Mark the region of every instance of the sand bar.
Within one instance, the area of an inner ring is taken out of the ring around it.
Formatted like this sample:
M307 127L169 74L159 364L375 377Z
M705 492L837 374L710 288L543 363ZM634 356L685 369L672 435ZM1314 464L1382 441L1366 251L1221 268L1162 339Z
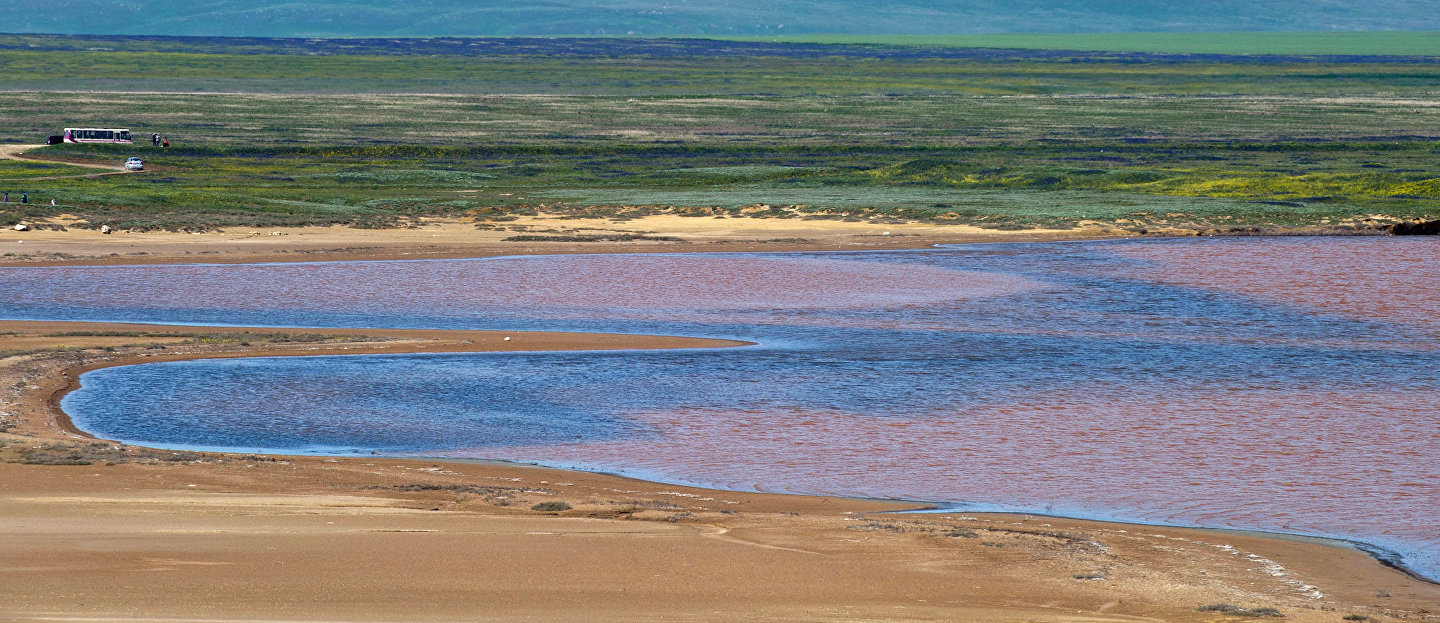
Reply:
M119 230L107 235L93 229L0 230L0 265L35 265L275 262L336 260L431 259L567 253L858 250L917 248L935 244L1100 238L1133 235L1122 230L1098 227L1068 230L1005 230L946 224L850 222L830 220L688 217L664 213L623 221L542 213L482 229L465 219L422 219L417 227L379 230L341 227L234 228L192 233L159 231L135 232ZM544 237L591 236L645 236L651 239L588 242L546 241ZM537 237L541 240L505 240L517 236ZM56 224L74 223L73 219L58 218Z
M894 515L882 512L919 507L911 503L705 490L602 475L507 464L367 458L275 457L148 450L95 440L73 430L55 405L81 371L102 366L185 358L377 353L725 346L734 342L644 336L489 332L202 328L100 323L0 322L0 376L0 459L0 620L189 621L625 620L768 621L1232 621L1245 619L1196 607L1215 604L1278 609L1290 620L1338 623L1346 614L1378 620L1440 621L1440 586L1415 579L1356 550L1316 541L1248 534L995 514ZM321 341L287 342L275 337L206 342L174 333L332 334ZM366 258L427 252L402 245ZM251 260L265 254L239 251L212 259ZM559 511L532 510L538 503L561 501L571 508Z

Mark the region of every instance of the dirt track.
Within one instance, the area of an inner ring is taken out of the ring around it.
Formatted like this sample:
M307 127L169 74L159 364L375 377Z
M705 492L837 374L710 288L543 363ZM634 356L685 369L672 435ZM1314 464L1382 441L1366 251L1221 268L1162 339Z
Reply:
M38 157L33 154L26 155L28 151L46 148L48 145L0 145L0 159L45 162L105 170L105 172L86 174L36 177L22 178L26 180L40 180L82 178L86 178L110 175L135 173L126 169L123 164L115 164L78 160L55 160Z

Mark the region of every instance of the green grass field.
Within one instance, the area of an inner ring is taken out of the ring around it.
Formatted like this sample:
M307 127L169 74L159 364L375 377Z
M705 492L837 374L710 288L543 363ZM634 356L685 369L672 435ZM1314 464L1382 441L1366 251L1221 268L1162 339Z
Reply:
M768 37L740 37L735 40L804 43L994 48L1158 53L1164 54L1313 56L1322 55L1362 56L1411 56L1440 57L1440 31L1387 31L1383 32L1235 32L1213 33L1119 33L1087 34L983 34L936 36L918 35L911 36L811 35Z
M13 194L28 190L38 203L0 209L0 226L75 214L93 226L199 229L231 225L342 224L366 227L396 226L428 214L495 219L512 212L539 210L624 216L667 208L686 213L853 219L918 219L1005 227L1070 226L1086 221L1117 222L1129 228L1307 226L1439 217L1440 63L1425 59L1395 60L1055 57L935 58L927 48L780 46L671 53L678 42L583 42L529 42L525 53L422 55L374 47L319 53L296 42L119 40L120 51L58 48L79 42L47 37L51 49L0 50L1 142L34 144L65 126L129 127L138 137L160 132L173 140L174 147L66 145L35 152L116 162L132 154L146 158L147 173L126 176L41 178L88 173L64 166L0 161L0 184Z
M96 173L96 169L47 162L10 160L0 160L0 184L13 182L34 181L46 178L91 175Z

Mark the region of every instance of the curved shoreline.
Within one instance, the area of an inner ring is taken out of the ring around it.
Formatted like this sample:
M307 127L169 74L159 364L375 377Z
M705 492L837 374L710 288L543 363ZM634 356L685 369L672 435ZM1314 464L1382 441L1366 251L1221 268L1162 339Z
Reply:
M706 348L725 348L754 345L747 341L689 337L599 333L457 330L195 327L187 325L154 325L139 323L100 323L57 321L22 321L28 324L53 325L57 328L99 325L106 328L146 328L165 331L202 329L201 333L220 333L242 330L258 333L294 334L303 333L342 336L360 335L404 339L450 340L436 343L417 342L364 344L330 343L323 353L312 350L321 346L246 349L224 352L136 355L64 368L60 373L66 385L49 392L44 401L59 430L81 438L106 441L78 427L60 405L66 395L80 388L82 375L100 369L165 362L210 359L399 354L420 354ZM1004 516L1020 515L1141 527L1173 528L1306 542L1356 551L1415 580L1439 587L1440 583L1405 565L1401 553L1357 539L1241 528L1222 528L1006 510L970 510L954 507L959 503L891 498L853 498L849 499L911 507L888 512L911 513L957 513ZM489 463L600 475L699 489L740 493L735 489L637 477L618 472L580 469L498 459L458 459L451 457L378 455L377 458L433 461L443 463ZM290 454L264 452L264 456L309 457L351 457L321 453ZM232 450L201 450L201 452L229 455L248 454ZM767 495L812 497L820 494L763 493ZM0 331L8 327L8 321L0 321Z
M1176 528L1213 532L1221 534L1253 536L1261 538L1316 544L1359 552L1374 560L1385 567L1402 573L1414 580L1440 587L1440 579L1432 579L1404 565L1402 553L1358 539L1334 536L1324 536L1245 528L1224 528L1190 525L1104 519L1038 512L1008 511L1003 510L989 511L968 511L947 502L932 502L914 501L919 504L930 504L930 508L890 511L899 514L922 514L952 512L960 513L1013 515L1018 514L1029 516L1071 520L1094 521L1139 527Z
M177 333L222 334L242 331L259 335L287 335L306 334L338 337L361 336L393 339L397 342L332 342L270 347L241 346L239 350L130 355L106 361L87 363L62 369L59 374L66 381L64 386L48 392L45 403L60 430L93 440L98 438L76 426L60 405L65 395L79 388L81 375L98 369L163 362L209 359L346 355L568 351L649 350L697 348L725 348L754 345L754 342L711 338L603 333L477 330L344 329L318 328L270 328L58 321L0 321L0 331L12 330L18 326L96 332L144 331Z
M216 543L282 545L267 534L305 500L339 527L324 538L345 538L355 510L330 510L336 491L354 491L416 512L449 509L474 517L522 521L523 530L493 545L501 551L527 536L565 530L566 521L649 521L640 533L678 528L691 537L675 552L632 542L619 550L648 566L668 564L672 556L713 565L744 552L796 552L790 567L765 559L782 577L763 575L769 567L739 566L731 578L760 573L759 589L802 585L823 604L849 603L862 585L878 590L866 603L909 608L917 620L956 620L954 607L923 613L901 597L912 593L914 578L901 572L958 556L979 566L946 570L936 591L923 593L932 602L975 586L967 602L994 609L968 619L1074 621L1212 621L1194 607L1207 603L1278 606L1295 622L1333 623L1337 610L1370 614L1376 590L1409 600L1385 602L1424 622L1435 621L1423 609L1440 600L1436 584L1349 542L1276 533L1050 517L1031 514L956 511L934 521L959 527L933 532L930 520L888 519L881 513L925 507L925 502L853 499L722 490L638 480L623 476L512 463L423 458L288 456L255 457L209 452L192 463L104 467L89 481L91 469L2 464L0 507L49 509L63 519L133 513L140 525L150 525L155 507L185 516L195 534L207 534L187 556L203 559ZM643 340L675 340L669 348L737 346L744 342L615 334L239 328L254 333L303 333L386 338L383 342L172 344L164 350L131 349L93 361L53 368L30 393L53 419L29 423L37 441L71 440L86 446L100 442L74 425L58 404L86 372L103 367L206 358L551 350L576 350L576 339L604 349L640 348ZM408 566L407 549L393 547L384 535L409 532L452 534L456 551L487 538L476 534L472 518L448 528L444 513L415 516L398 529L388 509L363 523L377 541L357 540L382 558L357 566L331 554L315 554L316 598L343 595L361 608L373 595L323 584L328 574L379 575L399 585L417 578L444 583L444 576L430 566ZM533 497L513 508L488 507L452 494L497 480L551 488L579 507L556 518L527 511ZM162 492L197 485L242 504L245 495L269 501L238 508L265 521L253 534L211 518L195 502L161 496ZM0 321L0 333L18 328L40 333L83 331L222 333L237 329L205 326ZM89 587L102 580L86 557L55 544L44 558L68 560L66 577ZM666 579L645 579L645 586L676 586L674 595L690 595L690 575L677 569ZM551 565L573 564L575 537L542 551ZM533 598L566 590L570 584L539 584L510 589ZM148 550L172 559L177 536L158 534ZM748 613L768 603L758 592L739 599L725 592L724 603L741 603ZM234 598L260 618L276 614L245 594ZM833 568L815 563L813 552L855 557ZM12 601L29 611L66 611L37 605L41 592ZM180 588L155 585L161 603L180 603ZM616 511L611 500L643 499L640 512ZM366 619L378 616L333 606L334 618ZM875 567L897 548L906 548L899 567ZM1093 591L1077 581L1091 572L1106 576ZM112 529L104 521L84 533L89 540ZM1302 586L1320 586L1324 598L1296 593ZM1155 573L1181 592L1150 584ZM716 540L736 549L714 558ZM193 573L207 578L225 568L196 568ZM658 613L672 601L654 600L647 607ZM108 603L128 605L133 597L119 594ZM946 531L984 535L945 539ZM884 549L866 549L864 541L884 541ZM576 502L582 488L597 502ZM333 470L351 470L343 480L332 479ZM883 620L899 611L886 610L869 618ZM67 534L62 521L53 529L58 539ZM603 581L603 572L589 576L585 584ZM732 580L714 586L737 591ZM88 505L106 499L99 513ZM0 558L13 554L0 542ZM849 611L828 618L853 619ZM290 530L313 530L307 523Z

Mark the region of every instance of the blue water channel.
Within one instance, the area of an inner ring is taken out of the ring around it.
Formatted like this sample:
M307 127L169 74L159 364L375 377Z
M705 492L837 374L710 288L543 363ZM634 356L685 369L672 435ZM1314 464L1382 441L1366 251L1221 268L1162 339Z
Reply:
M438 455L517 460L725 488L933 500L981 510L1016 510L1129 521L1269 530L1360 540L1395 553L1406 567L1440 577L1440 538L1431 524L1440 500L1440 359L1432 328L1150 277L1157 264L1126 251L1140 245L1208 245L1232 256L1255 244L1288 245L1301 255L1317 244L1346 245L1362 257L1372 245L1409 243L1390 239L1198 240L970 245L911 251L696 256L659 254L292 264L0 268L0 315L7 318L272 326L594 331L734 338L757 343L741 348L652 351L343 356L187 361L112 368L88 373L63 405L79 426L101 437L154 446L284 453ZM749 275L738 283L725 274L730 267Z

